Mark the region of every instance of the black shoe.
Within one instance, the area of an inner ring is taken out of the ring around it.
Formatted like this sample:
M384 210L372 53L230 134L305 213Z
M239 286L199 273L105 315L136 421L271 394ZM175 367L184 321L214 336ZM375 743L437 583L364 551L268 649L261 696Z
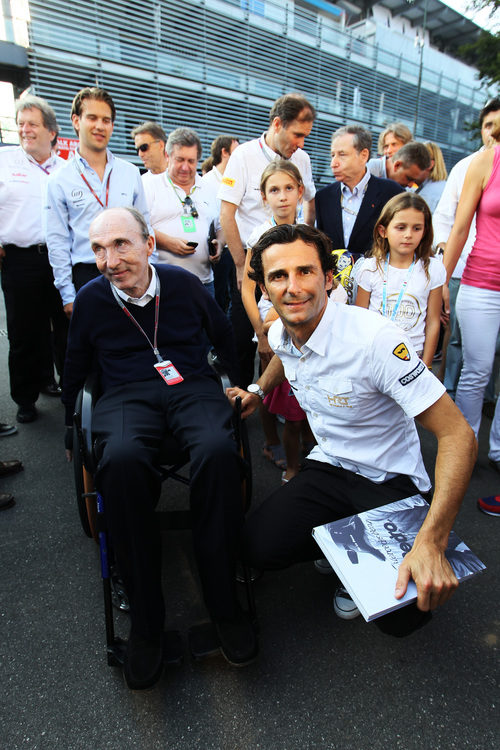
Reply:
M255 660L258 654L258 644L256 635L253 627L246 614L240 611L235 619L229 620L219 620L215 621L215 628L220 641L220 649L225 659L233 666L246 666Z
M163 632L152 638L147 639L131 632L127 645L123 671L128 687L133 690L143 690L154 686L161 676L164 668L164 645Z
M54 381L42 387L40 392L48 396L55 397L60 397L62 394L62 390L60 386Z
M5 510L13 506L15 503L14 497L12 495L5 493L0 493L0 511Z
M19 406L16 417L18 422L23 423L30 423L34 421L38 418L38 412L34 404L28 404Z
M17 427L4 423L0 423L0 437L3 436L8 436L16 433L17 431Z
M6 476L12 474L17 473L23 469L22 461L15 459L12 460L4 461L0 461L0 477Z

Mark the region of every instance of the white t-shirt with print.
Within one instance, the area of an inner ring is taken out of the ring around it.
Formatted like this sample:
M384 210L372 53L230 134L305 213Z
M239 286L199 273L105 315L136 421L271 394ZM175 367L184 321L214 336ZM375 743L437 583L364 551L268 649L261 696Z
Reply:
M422 352L424 347L427 304L430 291L445 284L446 274L441 258L431 258L429 265L429 278L427 278L422 261L417 261L413 267L409 281L393 322L406 332L413 346L417 352ZM369 309L382 314L382 296L384 272L384 263L381 269L377 266L375 258L369 258L364 261L357 278L358 286L370 293ZM397 302L403 284L408 274L408 269L401 269L388 265L386 317L391 318L393 309Z

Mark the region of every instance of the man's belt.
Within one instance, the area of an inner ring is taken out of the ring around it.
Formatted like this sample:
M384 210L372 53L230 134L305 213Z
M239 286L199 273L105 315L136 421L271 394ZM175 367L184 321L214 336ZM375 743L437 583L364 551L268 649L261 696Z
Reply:
M39 254L47 254L48 250L46 244L42 243L38 243L25 247L23 247L12 244L4 244L3 247L7 252L10 249L14 250L27 251L37 252Z

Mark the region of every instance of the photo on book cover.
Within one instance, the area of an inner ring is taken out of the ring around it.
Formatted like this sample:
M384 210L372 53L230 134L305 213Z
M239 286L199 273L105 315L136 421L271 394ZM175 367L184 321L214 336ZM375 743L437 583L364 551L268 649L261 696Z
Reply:
M352 565L359 563L360 555L370 555L382 561L386 561L397 570L405 555L412 547L416 536L425 519L429 507L426 501L418 495L391 503L390 514L386 505L379 508L326 525L333 541L340 550L344 550ZM478 572L484 568L476 556L459 538L453 530L450 534L446 556L459 579Z
M429 505L420 495L416 495L315 528L313 535L328 560L341 579L367 621L405 605L416 599L416 585L410 580L405 596L400 600L395 599L394 589L399 567L404 557L411 549L428 511ZM446 555L459 581L463 580L483 570L485 566L458 536L451 531Z

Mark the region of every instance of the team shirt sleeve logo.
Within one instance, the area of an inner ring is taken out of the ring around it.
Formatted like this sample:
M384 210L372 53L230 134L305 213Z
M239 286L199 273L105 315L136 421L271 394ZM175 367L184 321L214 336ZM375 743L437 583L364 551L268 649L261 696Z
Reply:
M402 386L406 386L412 382L423 373L426 369L425 365L421 360L418 365L412 370L404 376L398 379Z
M404 361L409 361L411 358L409 351L404 343L400 343L394 348L392 353L398 358Z
M234 187L235 183L235 179L227 177L223 177L222 179L222 183L230 187Z

